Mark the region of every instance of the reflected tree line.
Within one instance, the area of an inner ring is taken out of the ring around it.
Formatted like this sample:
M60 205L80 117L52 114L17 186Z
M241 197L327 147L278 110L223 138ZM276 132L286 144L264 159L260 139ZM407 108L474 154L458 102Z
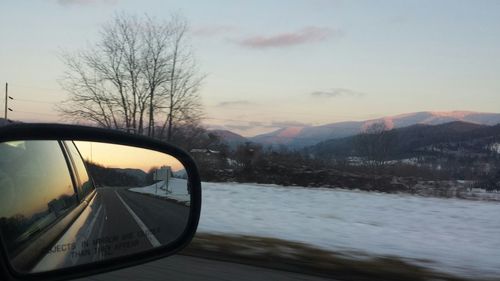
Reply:
M25 243L32 241L37 235L42 232L50 225L54 223L57 219L62 217L77 204L76 194L71 196L67 195L63 195L48 202L47 204L47 208L42 211L35 213L28 217L23 214L18 214L8 217L0 217L0 228L2 232L3 238L7 243L5 244L9 253L13 255L21 249Z
M86 165L89 171L89 173L92 177L97 187L109 186L118 187L137 187L150 185L155 182L153 178L154 173L159 167L152 167L146 172L139 169L125 169L113 168L107 167L98 163L86 161Z

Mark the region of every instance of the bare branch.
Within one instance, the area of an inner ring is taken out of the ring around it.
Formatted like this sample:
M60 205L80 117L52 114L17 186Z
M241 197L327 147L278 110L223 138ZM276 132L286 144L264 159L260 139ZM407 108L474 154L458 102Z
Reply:
M177 124L199 121L201 117L201 105L198 90L203 77L198 75L192 52L186 44L187 22L176 15L167 22L160 22L148 16L143 18L122 14L114 17L112 21L102 27L99 41L91 48L81 52L63 54L60 59L67 66L61 84L69 94L69 99L57 108L70 119L92 122L99 126L154 136L162 136L167 131L167 139L171 139L173 127ZM160 134L155 133L157 120L163 120Z

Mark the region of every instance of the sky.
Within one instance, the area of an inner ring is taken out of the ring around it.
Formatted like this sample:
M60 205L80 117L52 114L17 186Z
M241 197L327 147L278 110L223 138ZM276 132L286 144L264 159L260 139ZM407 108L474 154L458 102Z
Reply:
M220 0L207 1L47 0L16 1L4 0L0 4L0 83L9 82L9 93L16 99L10 103L10 118L25 121L61 122L60 117L54 107L68 96L58 85L65 68L57 57L61 52L85 49L99 38L99 28L118 13L147 14L159 19L167 19L173 13L181 14L190 22L190 40L201 73L207 75L200 90L205 114L204 124L210 128L224 128L248 136L270 131L286 126L318 125L340 121L369 119L409 112L463 110L500 113L500 1L426 0L363 1L322 0L252 1Z
M134 169L140 169L147 173L152 168L156 168L164 166L170 166L173 172L185 169L184 166L173 156L156 151L134 147L114 144L82 141L74 141L84 159L111 168Z

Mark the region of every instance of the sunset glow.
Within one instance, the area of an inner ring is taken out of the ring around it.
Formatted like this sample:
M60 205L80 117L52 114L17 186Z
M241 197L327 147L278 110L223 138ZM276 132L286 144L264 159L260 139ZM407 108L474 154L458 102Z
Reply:
M101 26L117 14L128 13L166 20L170 14L178 12L190 22L189 36L200 72L207 75L199 90L204 108L203 125L211 129L226 129L247 137L287 127L325 124L342 121L359 121L412 112L465 110L499 113L500 84L497 76L500 72L499 1L378 1L340 1L336 0L286 1L53 1L42 1L7 1L1 5L0 36L4 38L0 55L0 83L8 82L13 99L11 118L27 122L75 122L64 118L54 109L69 96L59 83L65 69L58 57L61 50L73 52L84 49L98 40Z
M160 152L134 147L113 144L93 142L74 141L78 148L84 159L110 168L123 168L140 169L146 172L153 167L170 166L174 172L184 168L182 164L175 158L169 155Z

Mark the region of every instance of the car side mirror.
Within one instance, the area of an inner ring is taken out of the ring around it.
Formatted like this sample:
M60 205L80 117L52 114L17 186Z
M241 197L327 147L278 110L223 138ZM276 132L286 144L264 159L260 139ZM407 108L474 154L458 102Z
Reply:
M105 129L67 125L41 124L16 124L0 128L0 280L61 280L80 277L139 264L174 254L188 244L196 232L201 208L201 185L196 165L190 156L179 148L154 139Z

